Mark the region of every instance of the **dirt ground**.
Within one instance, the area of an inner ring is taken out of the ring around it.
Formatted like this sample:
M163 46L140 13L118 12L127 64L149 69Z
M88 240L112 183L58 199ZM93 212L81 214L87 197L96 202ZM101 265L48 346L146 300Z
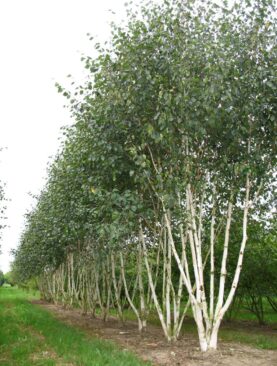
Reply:
M52 304L41 301L36 301L36 303L50 311L59 319L66 323L80 328L90 335L113 341L119 345L124 349L130 350L137 354L142 360L150 361L153 365L172 366L273 366L277 365L277 351L263 350L256 349L246 345L235 343L220 342L218 351L204 354L199 351L198 340L189 334L182 337L182 339L175 344L169 344L164 338L160 328L150 325L145 333L141 336L138 332L136 323L128 320L123 326L117 319L112 318L105 322L100 319L93 318L89 315L83 316L79 310L69 310L57 305Z

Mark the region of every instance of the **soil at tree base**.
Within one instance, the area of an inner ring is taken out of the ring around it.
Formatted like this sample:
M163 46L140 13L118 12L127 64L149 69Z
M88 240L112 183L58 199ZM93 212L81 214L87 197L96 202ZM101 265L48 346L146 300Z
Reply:
M155 365L172 366L272 366L277 365L277 351L273 350L261 350L242 344L231 342L224 342L220 341L219 349L215 352L201 353L198 344L198 340L189 334L182 336L182 339L174 344L170 344L165 340L161 329L152 325L148 326L147 331L141 335L138 332L136 322L130 321L126 321L123 326L116 318L110 317L105 323L100 319L87 315L82 315L81 311L77 309L66 309L60 305L56 305L42 301L35 301L32 303L37 304L50 311L60 320L64 322L82 329L90 336L95 336L113 341L120 345L123 349L127 349L135 353L143 360L150 361Z

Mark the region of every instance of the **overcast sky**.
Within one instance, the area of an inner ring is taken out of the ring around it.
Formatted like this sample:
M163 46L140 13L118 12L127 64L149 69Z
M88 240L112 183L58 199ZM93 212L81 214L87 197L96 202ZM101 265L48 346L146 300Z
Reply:
M7 148L0 153L0 179L6 183L6 195L9 199L7 214L9 227L4 231L1 244L0 269L7 273L12 257L8 255L11 249L17 247L24 220L24 214L32 206L32 200L28 193L37 194L43 186L46 175L46 168L49 157L55 155L59 145L60 127L70 123L68 112L63 107L65 100L56 90L54 85L56 81L62 84L66 82L66 75L71 74L78 80L82 79L83 68L80 59L82 53L93 55L93 46L86 36L87 32L98 37L99 41L109 39L111 21L119 21L125 17L124 0L0 0L0 147ZM109 9L115 10L116 14L112 14Z

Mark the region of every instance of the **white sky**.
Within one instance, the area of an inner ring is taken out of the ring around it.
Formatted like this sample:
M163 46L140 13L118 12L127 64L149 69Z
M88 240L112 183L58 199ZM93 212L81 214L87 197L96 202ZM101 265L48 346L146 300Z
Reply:
M6 195L10 200L7 212L9 228L5 229L1 243L2 251L0 258L0 269L7 273L12 258L9 254L10 250L17 246L20 234L23 228L24 219L23 215L31 206L32 200L27 192L38 193L44 184L47 163L51 155L55 155L59 145L60 127L70 122L67 110L62 107L66 100L57 93L54 85L56 81L62 84L66 81L66 75L71 74L79 81L82 77L83 67L80 61L82 53L93 55L93 44L88 40L87 33L97 36L100 41L109 38L110 31L109 24L111 20L118 21L125 17L124 4L125 0L49 0L0 0L0 147L7 147L0 155L0 180L6 182ZM115 10L116 14L112 14L109 9Z

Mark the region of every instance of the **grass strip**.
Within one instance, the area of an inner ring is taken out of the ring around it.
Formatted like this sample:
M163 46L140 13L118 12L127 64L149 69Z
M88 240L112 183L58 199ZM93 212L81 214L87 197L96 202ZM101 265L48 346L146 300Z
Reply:
M81 331L73 327L63 323L54 318L52 314L45 310L28 302L28 296L22 291L15 289L0 289L0 327L1 331L0 342L0 366L28 366L35 365L39 366L64 365L97 366L134 366L151 365L140 360L134 355L128 351L120 350L114 343L90 337Z

